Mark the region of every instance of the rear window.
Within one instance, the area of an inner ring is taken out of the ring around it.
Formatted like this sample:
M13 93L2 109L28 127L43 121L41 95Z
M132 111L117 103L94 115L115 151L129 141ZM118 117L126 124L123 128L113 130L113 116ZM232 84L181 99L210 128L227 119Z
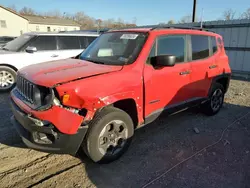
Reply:
M78 37L76 36L58 36L58 45L59 49L63 50L72 49L80 49L80 45L78 39Z
M204 59L208 57L209 57L209 43L208 36L191 35L192 49L192 60L195 60Z

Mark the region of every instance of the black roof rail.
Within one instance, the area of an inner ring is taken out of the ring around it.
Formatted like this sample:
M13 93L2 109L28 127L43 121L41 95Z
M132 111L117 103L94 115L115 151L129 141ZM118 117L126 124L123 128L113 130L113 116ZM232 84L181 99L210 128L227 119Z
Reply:
M151 28L151 30L162 29L186 29L195 30L204 31L213 32L213 33L215 32L204 28L199 27L187 26L162 26L161 25Z

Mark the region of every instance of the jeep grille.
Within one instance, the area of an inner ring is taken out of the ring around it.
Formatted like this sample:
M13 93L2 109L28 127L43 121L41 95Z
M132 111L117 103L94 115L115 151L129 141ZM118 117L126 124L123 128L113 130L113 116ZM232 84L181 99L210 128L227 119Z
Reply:
M30 82L24 78L19 75L18 74L17 79L16 86L19 92L23 98L32 104L35 102L35 91L39 91L34 84Z

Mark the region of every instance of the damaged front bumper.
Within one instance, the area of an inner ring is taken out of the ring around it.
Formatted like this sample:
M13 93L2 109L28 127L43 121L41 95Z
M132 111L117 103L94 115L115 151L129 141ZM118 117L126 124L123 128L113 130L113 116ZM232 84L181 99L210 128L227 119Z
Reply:
M12 99L10 103L12 111L14 115L11 117L11 121L14 126L21 137L24 143L30 148L41 151L50 153L67 154L75 155L79 148L87 132L88 126L80 126L75 134L67 134L63 133L57 129L55 125L49 121L43 121L30 116L26 113L18 106L15 103ZM69 117L64 117L66 121L70 123ZM54 113L55 117L58 115Z

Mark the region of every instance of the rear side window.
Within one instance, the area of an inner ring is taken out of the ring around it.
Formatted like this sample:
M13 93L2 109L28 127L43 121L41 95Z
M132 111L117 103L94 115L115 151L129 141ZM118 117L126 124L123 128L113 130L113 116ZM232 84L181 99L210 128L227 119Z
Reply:
M192 51L192 60L195 60L204 59L208 57L209 57L209 43L208 36L191 35Z
M215 37L211 37L212 47L213 54L217 52L218 48L217 46L216 39Z
M79 36L80 44L81 44L81 48L85 48L84 49L88 47L97 37L91 36Z
M58 36L58 45L59 49L63 50L72 49L80 49L80 45L78 39L78 37L76 36Z
M37 51L44 51L51 50L55 50L57 49L56 44L56 40L55 36L38 36L35 40L30 43L29 46L36 47L37 49Z
M185 52L185 36L180 35L177 35L173 36L169 36L159 37L157 43L157 55L172 55L176 56L176 62L184 62Z

